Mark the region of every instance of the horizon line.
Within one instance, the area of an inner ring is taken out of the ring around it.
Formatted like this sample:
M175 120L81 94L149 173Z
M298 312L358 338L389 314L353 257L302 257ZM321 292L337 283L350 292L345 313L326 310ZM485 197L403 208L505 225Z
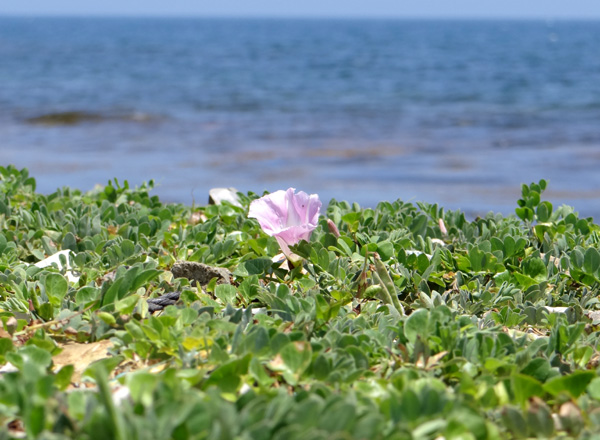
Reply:
M109 19L217 19L256 20L362 20L385 21L477 21L539 21L550 22L573 21L600 21L600 15L594 16L527 16L505 15L499 16L477 15L456 16L402 15L393 16L373 15L282 15L275 14L271 15L198 14L143 14L93 13L86 14L80 13L4 13L0 12L0 18L26 18L30 19L59 18L79 18L86 19L90 18Z

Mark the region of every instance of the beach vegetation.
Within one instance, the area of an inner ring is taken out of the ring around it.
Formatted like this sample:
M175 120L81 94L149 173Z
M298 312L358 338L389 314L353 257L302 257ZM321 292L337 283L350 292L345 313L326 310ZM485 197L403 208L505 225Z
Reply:
M285 243L301 261L296 265L275 257L281 250L276 235L267 233L247 209L260 195L238 193L240 203L197 206L164 203L151 194L152 181L135 188L116 180L88 192L64 187L51 194L40 194L27 170L0 166L0 438L95 439L409 439L592 438L600 429L600 389L598 339L600 324L600 227L590 218L581 218L572 206L555 206L543 198L548 182L525 184L512 216L492 213L473 219L435 204L385 200L371 208L332 199L303 241ZM172 273L181 261L228 270L228 276L203 282ZM155 300L173 294L179 299L154 312ZM35 265L60 251L68 251L48 266Z

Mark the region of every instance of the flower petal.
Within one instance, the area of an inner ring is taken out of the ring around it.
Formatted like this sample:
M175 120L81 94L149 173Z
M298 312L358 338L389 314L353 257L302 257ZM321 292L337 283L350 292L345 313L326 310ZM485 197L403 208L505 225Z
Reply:
M289 257L292 253L288 245L285 240L284 240L278 236L275 236L276 239L279 244L281 250L283 254L287 257Z
M312 230L316 227L312 227L308 225L301 225L299 226L294 226L286 228L274 235L279 240L283 240L286 244L290 245L294 245L303 240L309 241Z
M286 227L292 226L296 226L305 223L302 210L298 209L297 199L301 193L305 195L307 194L300 192L298 195L294 194L295 190L294 188L289 188L286 192L287 214L285 222Z
M309 195L301 191L296 195L294 187L284 191L280 190L257 199L251 203L248 216L257 219L265 233L271 236L275 236L285 254L290 255L289 246L297 244L301 240L309 240L312 232L316 228L320 209L322 205L316 194Z
M288 220L287 226L292 226L302 224L311 224L316 226L320 209L322 205L316 194L309 195L303 191L299 191L292 200L294 210L297 214L299 220L296 224Z
M273 235L285 227L285 223L287 216L287 204L285 191L280 190L262 197L251 202L249 210L248 217L257 219L262 229L269 235Z

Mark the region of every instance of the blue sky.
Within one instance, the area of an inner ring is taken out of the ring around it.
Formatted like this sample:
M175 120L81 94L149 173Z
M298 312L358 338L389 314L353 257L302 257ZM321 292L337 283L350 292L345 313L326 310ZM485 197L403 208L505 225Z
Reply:
M344 0L106 0L98 1L76 0L0 0L0 14L35 15L129 15L184 16L280 16L303 17L379 17L480 18L535 18L550 19L573 18L600 18L600 0Z

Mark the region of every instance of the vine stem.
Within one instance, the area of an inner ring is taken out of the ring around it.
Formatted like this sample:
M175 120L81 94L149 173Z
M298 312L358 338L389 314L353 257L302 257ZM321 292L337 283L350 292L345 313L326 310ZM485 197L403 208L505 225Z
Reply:
M58 320L53 320L31 326L27 327L20 331L13 334L13 336L18 336L26 334L36 330L46 328L51 326L55 324L65 324L73 318L82 314L89 310L97 304L97 301L94 302L84 309L80 311L75 313L69 317Z

